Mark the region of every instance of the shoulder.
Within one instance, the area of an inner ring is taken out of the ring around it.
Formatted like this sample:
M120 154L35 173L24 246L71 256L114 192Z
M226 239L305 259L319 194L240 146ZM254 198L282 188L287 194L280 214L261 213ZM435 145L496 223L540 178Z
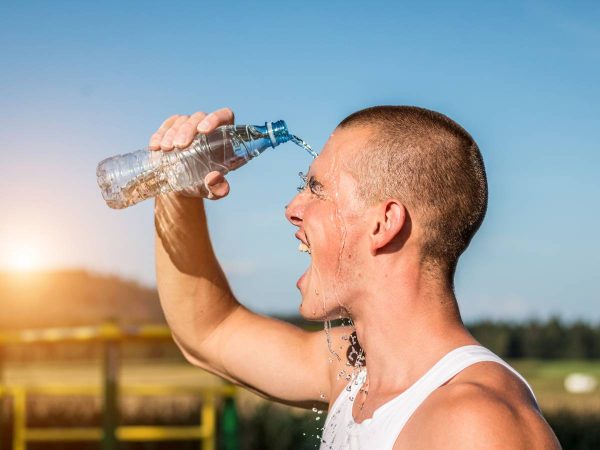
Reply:
M435 449L439 448L490 449L546 449L561 448L557 440L538 409L526 386L512 372L497 363L479 363L464 371L448 383L431 394L410 419L400 436L397 443L401 445L394 448L420 448Z

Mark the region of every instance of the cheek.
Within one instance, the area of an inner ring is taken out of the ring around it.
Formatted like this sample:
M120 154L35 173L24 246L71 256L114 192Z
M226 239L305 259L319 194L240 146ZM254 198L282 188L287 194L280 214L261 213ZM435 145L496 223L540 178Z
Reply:
M348 291L352 290L363 282L363 270L365 262L365 253L364 242L359 235L350 232L350 229L345 237L345 241L340 251L337 256L337 273L338 283L344 290Z

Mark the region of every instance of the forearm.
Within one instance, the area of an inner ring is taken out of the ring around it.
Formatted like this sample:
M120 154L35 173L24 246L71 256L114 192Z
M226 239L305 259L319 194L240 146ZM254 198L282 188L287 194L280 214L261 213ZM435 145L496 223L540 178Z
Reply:
M233 295L212 248L209 237L203 203L200 199L183 197L177 194L169 194L157 197L155 206L156 256L157 285L163 310L176 340L187 356L202 357L198 353L202 343L228 315L239 306Z

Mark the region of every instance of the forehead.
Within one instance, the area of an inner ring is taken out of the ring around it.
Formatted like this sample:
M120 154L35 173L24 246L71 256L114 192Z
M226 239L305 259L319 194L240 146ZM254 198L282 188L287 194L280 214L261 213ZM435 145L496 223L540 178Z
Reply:
M366 147L366 142L372 132L368 129L363 127L350 127L346 128L336 128L329 138L319 155L313 162L310 167L309 174L316 177L338 177L341 172L346 171L347 164L355 156L357 151L364 151Z

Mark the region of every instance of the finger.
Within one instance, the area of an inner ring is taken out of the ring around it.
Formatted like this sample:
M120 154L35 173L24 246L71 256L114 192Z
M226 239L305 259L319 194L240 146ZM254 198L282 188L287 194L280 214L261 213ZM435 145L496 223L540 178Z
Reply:
M197 132L197 127L200 122L206 117L206 113L202 112L196 112L191 116L180 126L176 136L173 141L174 146L178 148L182 148L186 147L191 144L192 140L196 136Z
M181 115L173 115L165 120L161 125L157 131L152 135L150 139L149 146L150 150L158 150L160 147L160 143L163 137L166 132L171 126Z
M223 108L209 114L199 123L197 127L197 131L203 133L207 133L222 125L233 124L234 122L234 115L233 111L229 108Z
M208 198L212 200L216 200L227 196L230 190L230 186L228 182L220 172L214 171L209 173L205 176L204 181L205 186L209 193Z
M160 148L164 151L168 151L173 149L173 140L180 126L187 121L188 117L187 115L180 115L166 132L163 137L160 144Z

